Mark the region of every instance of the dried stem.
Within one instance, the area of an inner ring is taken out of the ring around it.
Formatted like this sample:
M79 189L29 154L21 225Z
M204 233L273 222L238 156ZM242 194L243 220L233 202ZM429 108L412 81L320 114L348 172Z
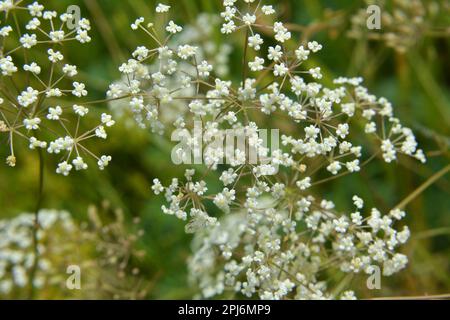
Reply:
M450 170L450 164L449 164L438 172L436 173L432 176L402 201L394 207L400 209L402 209L412 201L425 190L439 179L449 172Z
M414 296L407 296L389 297L373 298L369 300L441 300L446 299L444 300L450 299L450 294L440 294L438 295L434 295Z

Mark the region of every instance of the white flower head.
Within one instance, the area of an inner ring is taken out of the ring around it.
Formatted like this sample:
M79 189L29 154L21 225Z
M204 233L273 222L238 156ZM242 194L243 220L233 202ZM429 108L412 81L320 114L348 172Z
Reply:
M104 170L109 164L112 159L112 157L111 156L103 155L103 157L102 155L98 161L98 165L100 170Z
M62 108L59 106L55 106L57 107L50 107L48 110L48 112L47 119L52 120L59 120L61 115L62 115Z
M172 21L170 21L167 26L166 29L169 33L175 34L180 32L184 29L182 27L177 25Z
M169 11L171 7L171 6L160 3L156 6L155 12L156 11L158 13L165 13Z

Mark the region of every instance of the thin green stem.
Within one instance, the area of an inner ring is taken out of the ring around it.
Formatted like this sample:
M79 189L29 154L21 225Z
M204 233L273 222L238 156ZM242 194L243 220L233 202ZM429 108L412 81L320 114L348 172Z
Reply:
M244 52L242 70L242 88L246 87L245 86L245 82L247 75L247 57L248 45L249 29L247 29L246 32L245 37Z
M33 299L35 293L34 282L38 266L39 260L38 240L37 235L39 228L39 212L40 212L43 200L44 182L44 155L42 149L38 147L39 163L39 171L38 192L37 201L34 213L35 215L34 220L33 231L32 229L33 247L34 259L32 267L30 271L29 282L29 294L28 298Z
M425 190L434 183L450 171L450 164L449 164L438 172L436 173L432 176L415 190L402 201L394 207L397 209L402 209L412 201Z

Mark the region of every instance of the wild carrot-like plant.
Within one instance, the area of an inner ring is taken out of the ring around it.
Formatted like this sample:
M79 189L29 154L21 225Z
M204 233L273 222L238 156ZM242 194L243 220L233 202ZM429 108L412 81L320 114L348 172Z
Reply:
M53 288L61 284L61 275L51 275L62 261L52 259L76 248L80 239L95 246L95 259L85 261L92 272L89 282L97 297L144 298L149 284L138 277L141 270L130 266L130 259L143 254L133 248L142 231L129 234L120 211L116 212L117 221L105 224L92 207L88 227L76 223L67 212L42 210L44 182L44 158L51 156L57 159L56 173L65 176L87 169L93 159L101 171L112 161L111 156L98 154L92 143L107 139L107 129L126 116L134 122L127 130L148 130L176 143L170 156L174 166L187 165L184 176L175 176L169 181L153 180L152 192L165 198L161 211L184 222L186 233L193 234L192 253L187 262L190 282L197 290L197 298L236 297L271 299L355 299L358 291L354 281L379 269L386 278L404 269L409 259L400 249L410 238L410 231L403 221L405 204L450 170L449 166L437 173L404 200L389 210L378 208L351 192L346 211L323 189L346 188L344 176L365 174L366 167L376 161L393 165L402 157L409 157L423 163L427 160L412 131L395 116L393 105L386 98L373 95L360 77L330 77L317 62L327 45L310 38L311 30L300 36L295 32L303 30L280 21L278 9L259 0L224 0L222 13L199 15L193 24L185 25L170 16L171 6L157 4L154 19L139 17L131 25L131 30L146 38L119 67L120 79L111 83L103 101L87 101L88 90L79 78L78 67L66 62L71 54L66 44L90 42L91 22L69 11L60 15L36 2L21 0L0 0L0 137L7 142L7 165L20 168L22 147L37 151L40 165L38 199L34 212L0 222L0 296L23 296L23 289L33 298L38 288ZM368 33L369 38L380 39L402 52L413 45L417 38L431 30L422 18L433 11L417 2L394 1L393 13L384 12L387 33ZM88 120L95 111L88 107L98 102L108 102L112 115L103 112L91 125ZM350 36L363 37L361 13L353 18ZM77 238L67 242L61 240L66 232ZM406 22L399 10L414 17ZM239 63L230 65L232 55L241 59Z
M276 20L276 8L254 0L225 0L220 31L223 37L240 37L243 43L242 64L240 81L218 76L213 63L198 53L205 50L200 46L173 40L184 28L169 18L163 27L140 17L130 26L134 30L148 35L148 43L138 47L129 60L120 66L124 81L112 84L108 92L109 99L125 101L141 127L150 126L155 133L163 134L175 130L171 137L180 142L171 153L174 162L191 163L192 155L206 167L202 174L197 174L195 169L187 169L183 180L177 177L166 187L156 178L152 187L155 194L164 194L168 204L161 207L164 213L186 221L186 231L195 234L194 252L189 264L191 278L200 290L200 296L208 298L230 292L267 299L282 299L355 298L347 285L350 276L359 273L371 273L375 267L381 266L386 277L405 268L408 258L396 250L409 238L409 228L397 226L406 213L398 208L383 213L376 208L365 208L364 201L356 195L352 199L355 211L347 213L340 211L333 202L320 195L316 187L349 174L357 174L372 161L380 159L388 163L394 162L402 154L426 162L412 132L394 116L392 105L386 98L375 96L362 86L363 78L336 78L331 84L324 81L320 67L311 65L310 56L319 55L324 46L315 41L296 44L291 31L281 22ZM260 135L269 119L282 119L281 146L271 150ZM173 100L185 106L176 121L166 121L164 116ZM205 177L208 173L217 177L223 186L221 192L209 192ZM226 143L230 130L244 140L244 145ZM332 272L348 274L341 283L330 282ZM167 15L171 8L160 3L156 8L156 14ZM226 215L219 217L212 205Z

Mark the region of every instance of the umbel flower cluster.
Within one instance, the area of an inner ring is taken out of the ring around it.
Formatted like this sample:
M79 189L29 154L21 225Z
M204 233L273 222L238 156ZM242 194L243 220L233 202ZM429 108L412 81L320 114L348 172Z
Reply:
M107 166L112 157L106 155L98 156L88 149L85 142L92 138L107 139L106 128L115 124L109 114L102 114L95 128L85 129L81 120L89 114L89 108L80 103L68 105L68 101L84 99L88 94L85 84L76 80L78 72L77 66L66 63L61 49L66 43L75 41L84 44L92 41L87 32L91 29L89 20L67 13L59 14L54 11L45 10L44 6L36 2L31 3L23 0L0 0L0 11L1 15L0 34L1 43L0 48L0 136L7 135L10 153L6 160L8 165L14 167L17 161L15 150L18 140L24 141L30 149L43 149L58 156L60 160L56 172L66 176L73 170L84 170L89 168L84 156L93 157L101 170ZM45 57L41 62L34 59L45 53Z
M72 219L70 212L42 209L38 216L40 228L37 233L39 259L33 280L33 286L44 294L50 290L56 297L85 298L113 298L132 299L143 298L146 294L146 283L139 275L139 269L132 267L130 261L134 259L140 259L144 253L136 248L136 243L143 234L142 230L126 230L123 217L120 211L114 212L116 219L112 222L107 223L101 218L99 209L92 206L89 210L89 221L80 224ZM7 299L26 298L28 293L31 270L33 269L35 256L33 241L33 228L35 220L35 215L30 213L24 213L12 219L0 220L0 298ZM80 284L82 290L71 290L67 286L67 278L71 275L66 273L69 266L76 266L80 268L82 280ZM136 225L140 222L135 220Z
M201 297L210 297L230 292L246 296L275 299L354 298L353 292L336 283L336 288L329 288L330 270L351 274L363 272L370 273L374 266L381 266L386 276L396 273L406 265L407 257L397 252L397 247L408 239L409 229L394 226L406 213L397 209L384 213L374 208L364 210L364 201L354 195L355 210L351 213L340 212L332 201L321 198L315 187L351 173L357 173L376 158L391 164L401 154L426 162L423 152L419 149L412 131L395 118L392 105L387 99L374 96L363 86L361 78L336 78L331 86L325 85L320 67L311 65L310 57L320 54L323 46L317 42L294 43L293 35L283 23L276 20L276 8L252 0L224 0L220 32L231 39L240 38L243 44L241 81L214 75L215 66L199 54L201 47L186 43L172 43L171 39L183 31L183 27L171 20L161 28L141 16L131 25L132 29L148 35L148 43L137 48L132 54L132 58L120 66L125 82L111 85L108 95L111 99L126 101L139 124L161 134L176 130L185 144L173 151L182 160L201 143L204 167L199 175L194 168L186 170L184 179L174 178L168 187L155 178L152 187L155 194L163 194L168 203L161 208L163 212L185 221L187 233L196 233L194 253L189 265L191 277L200 288ZM270 151L259 134L270 119L282 119L283 125L280 147ZM229 130L241 130L247 139L245 147L223 148L223 140ZM163 121L166 107L174 101L183 102L184 110L176 121ZM217 192L209 192L205 174L217 177L223 187ZM167 15L171 7L160 3L155 10L157 15ZM201 122L201 138L193 136L194 124ZM249 149L256 150L259 161L255 163L249 159ZM191 88L192 95L186 96L185 88ZM148 66L158 64L157 70ZM365 136L368 143L361 146Z

